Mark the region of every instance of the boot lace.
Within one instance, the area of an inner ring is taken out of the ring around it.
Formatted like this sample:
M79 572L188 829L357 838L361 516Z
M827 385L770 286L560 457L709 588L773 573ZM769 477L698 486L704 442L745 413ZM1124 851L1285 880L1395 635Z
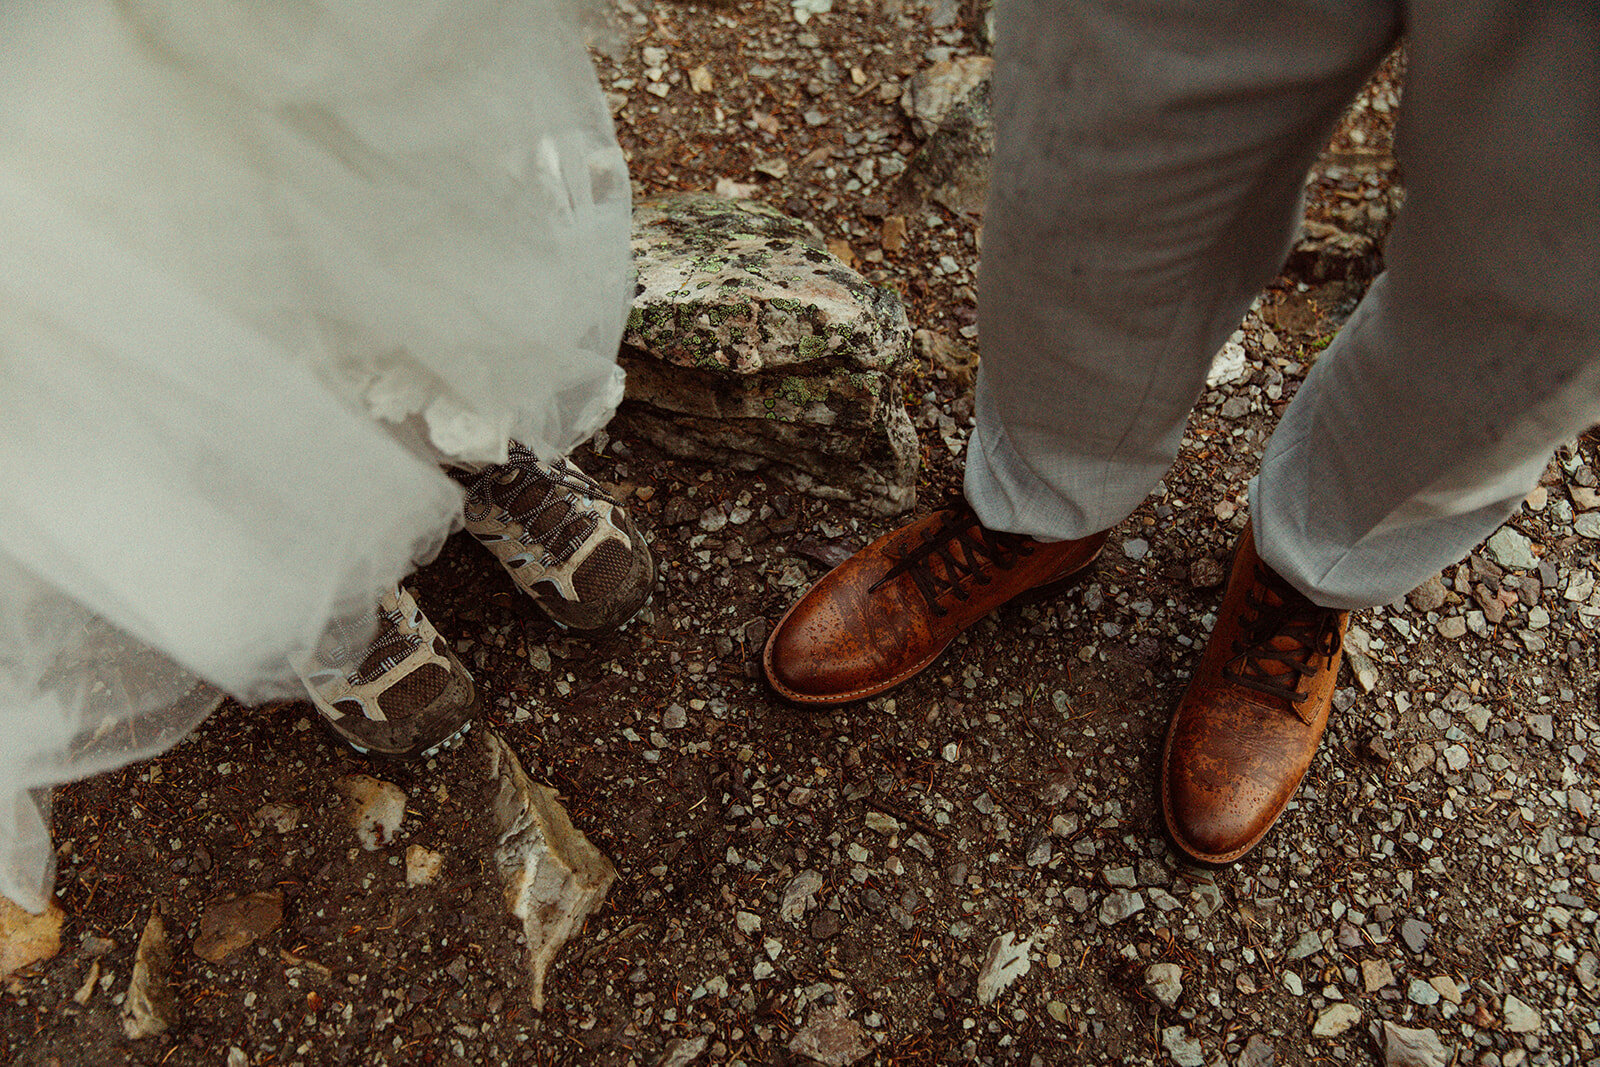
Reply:
M988 585L992 580L989 571L990 566L1006 571L1034 551L1034 543L1026 536L989 530L983 527L964 500L958 500L946 506L940 524L919 544L895 559L892 567L869 591L875 592L901 575L908 575L931 611L940 618L949 612L939 601L947 592L962 602L969 598L969 585Z
M1223 670L1224 678L1251 690L1287 701L1296 717L1308 722L1300 707L1311 695L1299 689L1300 681L1321 669L1316 660L1326 661L1338 652L1342 644L1336 611L1316 606L1261 563L1257 561L1242 631Z
M563 459L545 465L526 447L513 442L506 463L488 467L466 482L468 501L488 501L501 508L510 520L524 527L523 542L540 544L560 562L593 531L594 519L578 509L577 498L587 498L616 505L617 501L596 482ZM529 493L530 480L545 487L544 493Z

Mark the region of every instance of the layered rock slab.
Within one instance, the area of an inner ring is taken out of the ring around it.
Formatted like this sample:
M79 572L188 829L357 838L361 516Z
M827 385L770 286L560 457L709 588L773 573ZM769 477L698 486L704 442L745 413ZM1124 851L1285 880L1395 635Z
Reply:
M638 284L620 358L629 379L621 418L654 444L675 455L747 470L766 468L780 480L819 498L839 500L872 514L899 514L914 505L919 446L903 402L903 379L911 359L911 332L898 294L872 285L828 251L814 228L762 204L700 194L646 200L634 210L633 245Z

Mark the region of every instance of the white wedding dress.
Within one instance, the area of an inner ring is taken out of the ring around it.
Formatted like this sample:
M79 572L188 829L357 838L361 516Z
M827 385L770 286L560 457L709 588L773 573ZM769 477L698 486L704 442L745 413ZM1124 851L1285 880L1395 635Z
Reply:
M438 460L496 461L512 435L551 458L602 426L622 396L615 354L629 299L629 178L571 12L552 0L317 0L53 0L0 6L0 818L0 892L33 911L47 904L53 868L45 802L51 786L147 756L177 742L215 703L209 684L249 702L299 691L285 656L312 646L333 620L369 614L376 597L436 548L457 520L461 492L439 471Z

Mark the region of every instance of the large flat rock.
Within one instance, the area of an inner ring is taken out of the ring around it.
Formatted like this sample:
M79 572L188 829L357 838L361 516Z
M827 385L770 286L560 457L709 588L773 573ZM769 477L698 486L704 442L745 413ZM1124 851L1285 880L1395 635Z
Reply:
M911 330L897 293L873 286L827 251L815 229L760 203L693 195L644 201L635 210L633 243L639 284L621 354L629 383L622 418L669 453L749 470L767 468L781 480L816 496L844 501L870 513L895 514L912 506L918 457L916 438L903 404L902 379L911 354Z

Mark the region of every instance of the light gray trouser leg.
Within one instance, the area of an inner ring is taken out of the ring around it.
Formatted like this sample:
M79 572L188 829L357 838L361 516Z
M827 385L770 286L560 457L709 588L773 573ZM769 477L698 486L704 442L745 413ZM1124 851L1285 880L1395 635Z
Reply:
M1408 8L1409 65L1397 133L1408 198L1386 248L1387 269L1306 380L1272 438L1252 490L1252 512L1264 560L1320 604L1354 608L1393 601L1464 555L1512 513L1536 482L1554 446L1600 420L1600 77L1600 4L1574 3L1421 3Z
M1341 109L1394 37L1397 9L1386 1L1076 4L1002 0L996 90L999 143L986 222L978 424L968 456L967 494L988 526L1054 538L1081 536L1122 520L1168 468L1211 357L1280 263L1295 222L1304 173ZM1411 54L1401 139L1411 201L1388 250L1391 269L1292 404L1253 492L1258 538L1267 561L1315 599L1334 607L1393 600L1492 530L1535 476L1553 444L1600 415L1595 402L1595 190L1578 176L1595 173L1594 17L1583 4L1411 4ZM1526 111L1529 96L1554 97Z

